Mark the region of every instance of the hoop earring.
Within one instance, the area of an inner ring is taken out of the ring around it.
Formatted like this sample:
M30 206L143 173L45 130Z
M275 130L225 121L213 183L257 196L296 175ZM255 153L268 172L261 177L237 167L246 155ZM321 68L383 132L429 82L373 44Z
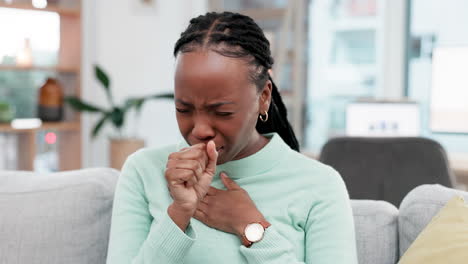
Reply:
M262 122L266 122L268 119L268 113L266 110L264 115L261 115L260 113L259 118Z

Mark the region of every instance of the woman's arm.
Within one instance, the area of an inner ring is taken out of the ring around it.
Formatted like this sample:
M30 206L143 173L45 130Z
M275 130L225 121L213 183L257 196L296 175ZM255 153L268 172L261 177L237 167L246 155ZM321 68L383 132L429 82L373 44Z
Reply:
M150 263L162 263L166 264L177 263L181 263L186 254L194 243L195 235L189 224L184 233L174 222L168 215L167 212L159 216L152 217L148 208L148 204L141 179L131 157L125 164L119 179L115 193L107 261L108 264Z
M240 251L244 256L249 264L259 263L280 264L288 263L333 264L339 263L356 264L357 262L353 221L349 198L344 184L339 174L334 171L327 173L326 185L320 190L320 195L313 198L308 210L304 212L303 220L307 216L304 229L305 233L305 262L297 259L293 245L287 238L287 234L281 234L273 221L271 226L266 229L263 239L249 247L241 246ZM194 216L198 220L213 228L237 235L240 239L246 224L264 219L262 214L258 210L246 191L225 175L225 173L221 173L221 179L227 190L216 189L212 187L198 208ZM310 189L311 197L314 191ZM315 193L317 196L318 189Z
M357 255L355 243L354 225L352 215L349 198L344 184L339 175L335 171L326 187L327 195L318 202L311 206L306 223L305 228L306 235L305 240L305 262L297 260L292 243L283 235L278 232L274 225L266 229L264 238L259 242L254 244L249 248L241 246L241 252L246 258L249 264L260 263L285 263L332 264L340 263L353 264L357 264Z

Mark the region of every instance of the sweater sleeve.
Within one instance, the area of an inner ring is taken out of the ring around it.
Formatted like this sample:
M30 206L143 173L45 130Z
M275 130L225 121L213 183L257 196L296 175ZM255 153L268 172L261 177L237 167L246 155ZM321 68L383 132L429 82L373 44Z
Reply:
M169 264L174 263L181 263L189 250L195 241L195 233L191 225L187 228L185 233L176 225L168 215L167 212L155 218L150 214L148 204L141 179L130 157L124 166L117 185L114 199L107 262L109 264L165 263Z
M297 259L292 243L282 234L281 235L273 225L266 230L264 237L260 242L256 243L249 248L242 246L240 250L247 260L249 264L258 264L263 263L278 264L282 263L295 264L301 263L314 264L334 264L338 263L357 264L357 255L355 241L354 226L349 197L344 184L338 173L334 172L334 180L327 182L326 195L311 206L305 226L305 262Z

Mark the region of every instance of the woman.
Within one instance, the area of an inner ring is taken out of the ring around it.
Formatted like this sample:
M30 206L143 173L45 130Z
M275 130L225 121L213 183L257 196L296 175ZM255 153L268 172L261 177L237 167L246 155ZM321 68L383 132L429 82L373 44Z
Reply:
M116 190L107 263L334 263L357 263L353 222L347 191L338 173L329 167L300 154L296 138L286 118L286 110L277 89L269 73L273 63L268 42L259 26L249 17L233 13L208 13L192 20L175 45L174 54L176 58L175 89L175 102L178 125L185 142L176 146L142 150L132 155L125 164Z

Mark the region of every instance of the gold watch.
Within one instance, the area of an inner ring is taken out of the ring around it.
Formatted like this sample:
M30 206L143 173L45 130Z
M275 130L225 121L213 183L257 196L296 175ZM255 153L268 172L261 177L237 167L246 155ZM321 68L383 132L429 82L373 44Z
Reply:
M268 221L264 220L263 221L251 223L247 225L244 229L244 231L242 237L242 244L247 247L249 247L254 243L261 241L263 239L265 231L271 225Z

